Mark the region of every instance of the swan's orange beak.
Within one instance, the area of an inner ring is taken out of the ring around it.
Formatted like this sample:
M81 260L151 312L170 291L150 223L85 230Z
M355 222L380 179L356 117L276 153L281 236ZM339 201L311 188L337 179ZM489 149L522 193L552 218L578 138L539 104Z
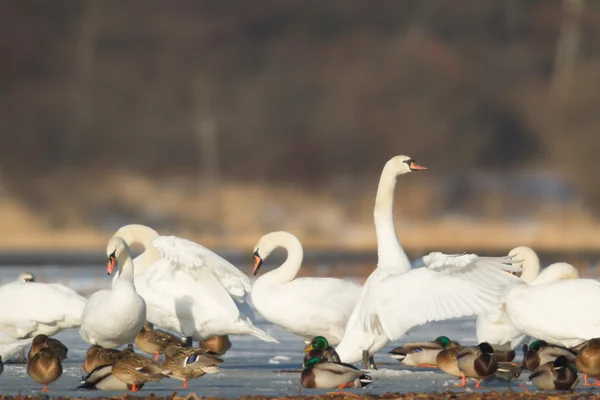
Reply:
M413 171L427 170L427 168L419 165L416 162L412 161L411 161L409 165L409 168Z
M253 275L256 275L261 266L263 261L261 257L259 256L258 251L255 251L254 256L254 262Z
M111 275L114 269L116 262L116 258L114 255L110 255L108 260L107 269L106 268L107 275Z

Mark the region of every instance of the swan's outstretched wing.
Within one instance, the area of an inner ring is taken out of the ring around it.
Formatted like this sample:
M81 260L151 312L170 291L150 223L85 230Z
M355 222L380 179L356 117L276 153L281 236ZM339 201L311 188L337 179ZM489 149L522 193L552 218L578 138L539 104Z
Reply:
M159 236L153 240L153 246L157 248L161 253L162 257L166 259L175 266L184 270L192 276L197 276L200 268L207 268L215 277L233 298L238 301L243 301L246 295L250 292L251 286L250 278L225 259L208 249L194 242L174 236Z
M365 325L379 324L391 341L399 338L412 327L433 321L475 314L480 315L488 315L501 312L500 308L504 298L507 286L520 280L504 271L519 271L520 268L508 264L511 259L482 257L471 254L459 255L445 255L441 253L433 253L423 258L428 267L414 269L403 274L391 275L381 280L366 297L369 302L374 301L371 308L376 308L376 313L368 318L362 317Z

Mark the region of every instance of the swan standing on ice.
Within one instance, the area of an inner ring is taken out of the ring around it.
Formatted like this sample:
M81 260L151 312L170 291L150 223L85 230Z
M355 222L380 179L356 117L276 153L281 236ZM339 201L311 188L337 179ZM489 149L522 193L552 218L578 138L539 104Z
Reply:
M6 284L0 287L0 331L16 339L32 338L40 334L51 336L65 329L74 328L81 326L81 318L87 299L64 285L35 282L35 276L28 271L20 275L17 281ZM26 299L26 301L15 301L15 299Z
M131 257L129 248L123 239L119 237L112 237L109 241L107 247L108 262L107 274L113 273L114 267L118 265L119 276L112 284L112 290L102 290L95 293L90 297L82 315L82 324L79 332L84 341L91 345L99 345L105 348L115 348L127 344L133 344L135 337L140 331L146 319L146 306L143 298L139 296L134 285L134 267Z
M579 278L578 271L569 264L563 263L557 263L548 267L539 274L540 264L537 254L530 248L524 246L520 246L513 249L509 252L509 256L515 260L520 260L523 271L520 277L523 284L532 285L564 279L574 279ZM507 315L503 315L502 318L496 321L492 320L484 315L478 317L476 324L476 332L478 343L487 342L493 346L497 357L499 352L511 352L523 343L526 336L511 323ZM507 294L514 287L510 286L507 289Z
M374 368L374 364L369 358L384 348L390 341L398 339L410 328L427 322L475 314L483 314L499 308L499 298L503 295L505 286L518 279L503 270L521 270L503 262L511 263L509 258L482 258L472 254L457 256L432 253L424 258L425 267L413 269L397 238L393 218L393 199L397 176L426 169L407 156L396 156L387 162L381 174L375 203L374 216L378 247L378 266L364 284L360 298L348 322L342 339L336 350L343 362L352 363L362 360Z
M600 337L600 316L593 311L593 307L600 302L600 281L589 279L577 279L578 274L576 269L567 263L557 263L549 266L529 285L524 284L516 285L506 294L506 315L513 326L524 334L546 342L570 348L594 338Z
M258 278L254 284L251 294L252 302L258 311L265 319L291 333L301 336L308 343L316 336L324 336L333 346L340 342L346 324L359 297L361 288L359 285L336 278L313 278L307 277L294 279L301 267L303 251L300 241L290 233L281 231L268 233L260 239L254 250L254 276L258 272L264 259L268 257L275 248L282 247L288 251L288 257L282 265Z
M122 236L129 243L142 243L146 250L135 259L136 267L135 281L138 292L145 299L147 307L147 320L156 326L178 332L191 344L192 339L200 341L216 335L251 335L268 342L278 342L274 338L255 326L252 321L253 315L246 300L251 287L250 279L225 259L201 245L188 240L172 236L161 236L151 228L141 225L130 225L120 228L115 235Z

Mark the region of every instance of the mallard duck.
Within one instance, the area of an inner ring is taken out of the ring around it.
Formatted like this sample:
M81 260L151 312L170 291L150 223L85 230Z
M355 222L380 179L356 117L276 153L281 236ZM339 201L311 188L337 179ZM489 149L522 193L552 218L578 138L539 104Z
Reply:
M584 384L586 386L591 386L588 382L588 376L596 379L595 385L600 387L600 338L595 338L586 342L585 345L579 348L579 352L576 357L576 368L583 374Z
M457 365L462 374L462 381L461 386L465 387L467 383L466 378L468 377L477 379L478 381L475 388L479 388L481 380L482 379L492 375L497 371L498 364L495 358L492 346L488 342L484 342L475 347L464 347L457 355Z
M305 357L304 356L303 367L309 359L317 356L322 358L326 361L335 362L341 362L340 358L333 346L330 346L326 338L322 336L315 336L311 341L304 349Z
M154 329L153 323L145 322L141 330L135 338L134 343L139 349L149 354L154 354L154 361L158 361L159 357L159 354L163 354L167 346L172 345L182 345L182 342L180 338L163 330Z
M572 390L576 385L578 380L577 377L577 370L570 366L567 358L561 355L554 360L541 365L530 374L529 378L538 389L547 390Z
M205 340L200 342L199 347L208 350L216 355L222 355L226 353L230 349L232 345L229 339L228 335L219 335L217 336L213 336Z
M27 369L27 374L37 382L44 385L42 392L49 392L48 387L49 384L55 382L63 373L61 361L54 351L47 347L43 348L29 359Z
M127 354L121 356L113 363L112 370L112 375L128 386L129 390L134 392L139 391L142 385L149 381L157 381L166 376L170 372L165 370L153 360L126 349Z
M513 381L519 377L522 369L521 365L514 364L509 362L498 362L498 366L495 373L495 377L500 380L509 382Z
M112 365L113 363L125 350L109 349L104 348L98 345L92 345L87 351L85 357L83 368L85 372L89 374L97 368L103 366L108 365ZM131 350L127 350L128 352Z
M441 336L432 341L408 343L395 348L388 353L390 357L399 361L406 365L424 367L437 367L437 362L436 360L438 353L451 343L450 339L445 336ZM453 341L452 343L456 346L460 346L458 342Z
M457 365L457 354L464 348L456 342L445 343L447 342L440 342L442 345L442 349L436 356L436 365L445 373L454 376L458 377L462 377L462 373L459 369Z
M567 348L562 346L552 345L542 340L536 340L528 346L524 343L523 348L524 357L523 362L524 368L532 371L539 367L539 366L555 360L558 356L562 355L566 357L569 363L574 365L576 361L576 354Z
M162 364L163 368L169 371L168 376L172 378L184 381L183 388L187 388L187 381L190 379L198 378L207 373L216 373L222 370L215 365L223 362L223 360L211 354L205 349L189 347L183 347L171 345L167 347L164 354L165 358Z
M306 362L305 367L302 371L301 376L301 382L303 387L308 388L358 388L366 386L372 382L371 377L367 375L362 371L349 364L335 362L331 362L319 357L313 357Z
M499 362L505 362L507 363L513 361L516 356L516 354L515 350L509 349L511 350L507 350L493 346L492 346L494 351L494 355L498 363Z
M81 383L76 389L80 389L114 390L132 390L132 385L124 383L112 374L113 365L104 365L95 369L85 377L83 378ZM140 383L136 388L141 389L144 385L144 383Z
M66 346L61 342L57 339L51 338L44 334L40 334L35 336L33 340L29 351L27 357L28 360L41 350L43 348L50 348L57 355L61 362L67 357L68 350Z

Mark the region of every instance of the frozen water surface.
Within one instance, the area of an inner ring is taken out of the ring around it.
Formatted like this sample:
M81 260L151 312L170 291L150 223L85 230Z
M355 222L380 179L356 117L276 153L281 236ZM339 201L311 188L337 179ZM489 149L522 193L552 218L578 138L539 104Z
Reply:
M273 396L326 393L333 390L303 389L300 383L300 367L303 356L302 350L304 346L303 340L267 322L257 314L257 325L279 340L279 344L267 343L249 336L231 336L232 349L223 356L222 372L189 381L187 389L179 389L181 381L170 379L147 383L139 394L171 395L175 390L181 394L191 391L203 396L238 397L242 395L256 395ZM390 344L375 357L379 370L367 372L375 379L366 389L350 389L361 394L380 394L388 392L426 392L451 390L458 391L466 390L452 387L460 380L435 370L405 367L388 357L387 352L401 343L412 341L431 340L440 335L445 335L464 344L475 344L475 319L471 317L431 323L414 329L397 342ZM102 392L94 390L75 390L84 374L82 366L87 345L79 336L76 330L66 330L55 336L69 347L68 357L63 364L63 376L49 388L52 396L92 397L118 395L123 392ZM40 268L26 268L38 275L38 280L64 283L86 295L96 290L109 287L111 278L105 276L103 268ZM14 395L20 393L24 395L40 393L42 386L28 377L25 364L7 363L4 372L0 377L0 386L2 395ZM523 383L529 388L534 389L527 380L528 372L524 371L518 380L509 385L505 382L487 382L482 389L473 389L474 381L468 383L473 391L508 390L522 391L518 383ZM0 281L7 282L15 279L24 268L1 268Z

